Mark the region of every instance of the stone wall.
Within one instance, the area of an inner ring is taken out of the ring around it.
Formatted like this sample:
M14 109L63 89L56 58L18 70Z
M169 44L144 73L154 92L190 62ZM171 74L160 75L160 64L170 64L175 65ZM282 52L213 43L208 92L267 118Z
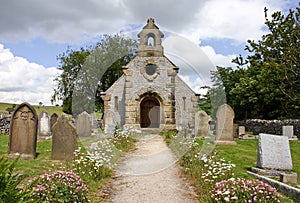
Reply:
M0 134L7 134L9 133L10 125L10 120L12 118L8 115L0 115Z
M254 134L265 133L280 135L282 135L282 126L286 126L290 125L294 126L294 135L298 137L300 137L300 119L294 120L268 120L252 119L248 119L250 120L236 122L240 125L245 127L247 132L253 132Z

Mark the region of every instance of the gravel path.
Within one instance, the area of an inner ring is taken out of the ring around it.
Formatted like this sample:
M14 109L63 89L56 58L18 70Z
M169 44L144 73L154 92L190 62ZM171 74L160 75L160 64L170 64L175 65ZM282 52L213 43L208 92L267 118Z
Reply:
M141 138L137 144L137 149L126 156L124 160L120 163L116 169L116 175L111 185L113 193L109 202L124 203L128 202L132 203L149 202L153 203L164 202L178 203L197 202L194 197L193 188L181 177L179 168L175 158L170 150L159 135L147 135Z

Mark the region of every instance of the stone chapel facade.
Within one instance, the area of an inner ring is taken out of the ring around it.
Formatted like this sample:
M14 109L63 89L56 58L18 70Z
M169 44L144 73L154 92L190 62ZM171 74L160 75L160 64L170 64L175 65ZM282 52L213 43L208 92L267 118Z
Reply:
M123 74L107 91L103 93L101 97L104 101L104 127L106 133L112 132L116 125L132 126L137 129L142 130L145 128L156 128L160 130L178 129L176 130L187 129L192 130L194 127L197 104L199 97L177 74L179 69L168 58L164 56L164 52L161 43L164 36L151 17L138 35L140 41L137 56L130 61L127 65L123 67Z

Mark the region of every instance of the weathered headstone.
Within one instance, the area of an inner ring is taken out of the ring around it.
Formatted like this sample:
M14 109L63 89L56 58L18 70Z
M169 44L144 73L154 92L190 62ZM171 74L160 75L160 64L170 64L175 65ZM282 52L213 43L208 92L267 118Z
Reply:
M294 135L294 130L293 126L283 126L282 129L282 134L283 136L287 136L288 138L292 138Z
M11 158L15 158L20 155L22 159L34 159L36 155L37 130L38 121L38 117L34 108L29 104L25 102L20 105L15 111L12 116L11 121L10 127L9 144L8 156Z
M57 122L58 116L56 113L53 113L51 116L50 120L50 124L51 130L52 132L52 129L53 125Z
M80 137L84 137L91 136L92 128L92 119L90 115L86 112L85 111L78 115L78 116L76 120L76 125L77 135Z
M232 108L228 105L226 104L222 104L224 105L219 106L216 116L217 116L217 122L216 126L217 140L222 141L234 141L233 128L234 112Z
M39 116L39 135L42 136L50 136L51 134L50 122L50 118L48 113L44 111L42 111Z
M76 130L74 126L70 121L70 119L64 114L59 117L57 121L54 125L52 129L52 159L57 160L72 160L74 157L74 151L78 148L77 141L77 137Z
M195 136L198 137L204 137L208 136L209 132L209 117L205 111L201 110L201 111L196 112L195 119Z
M261 133L262 134L259 134L258 146L257 161L257 167L265 169L280 170L290 170L293 168L288 137Z
M239 126L238 129L238 135L240 136L245 135L245 126Z

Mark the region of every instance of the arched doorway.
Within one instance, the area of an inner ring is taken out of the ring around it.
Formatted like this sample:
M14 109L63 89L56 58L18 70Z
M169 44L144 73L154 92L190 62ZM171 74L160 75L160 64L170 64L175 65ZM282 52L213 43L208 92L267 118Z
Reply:
M140 122L141 128L159 128L160 126L160 104L158 100L154 97L148 97L144 99L143 99L141 103L140 104Z

